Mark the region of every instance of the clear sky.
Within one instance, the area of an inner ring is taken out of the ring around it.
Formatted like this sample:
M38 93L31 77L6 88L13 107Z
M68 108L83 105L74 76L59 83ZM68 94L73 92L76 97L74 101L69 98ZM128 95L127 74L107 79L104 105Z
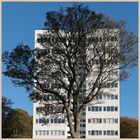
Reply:
M40 29L44 28L45 15L47 11L56 10L58 10L60 6L66 7L67 6L72 5L72 3L70 2L2 2L2 51L10 51L14 48L19 44L22 43L30 45L32 47L34 47L34 32L36 29ZM123 19L126 21L126 25L128 29L129 29L137 34L138 30L138 3L136 2L86 2L85 5L88 5L90 9L94 10L98 13L103 13L117 20ZM138 116L138 69L136 66L136 68L132 70L131 77L125 81L121 83L121 90L120 88L121 96L121 102L120 100L121 108L121 116L127 116L135 118L139 117ZM13 101L15 103L11 106L14 108L22 108L26 110L29 114L32 114L32 102L29 100L28 95L29 95L25 90L24 88L18 87L14 87L9 78L3 76L2 79L2 95L7 97ZM2 68L4 71L4 66L2 64L3 68Z

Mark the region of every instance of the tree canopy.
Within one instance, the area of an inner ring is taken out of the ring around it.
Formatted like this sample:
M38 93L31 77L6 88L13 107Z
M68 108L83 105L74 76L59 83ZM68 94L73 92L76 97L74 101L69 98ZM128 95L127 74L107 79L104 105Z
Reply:
M3 133L6 135L2 137L9 138L28 138L32 137L32 119L28 114L27 112L21 109L11 109L11 111L10 111L6 120L6 127L2 129L4 129L7 130Z
M7 128L8 127L11 133L11 137L20 137L18 138L23 137L32 137L32 125L31 118L26 111L25 111L21 109L12 109L8 116L7 122L8 122Z
M11 100L6 98L7 97L2 96L2 116L3 120L6 120L7 118L8 113L11 111L11 105L13 104Z
M8 114L10 113L11 109L11 105L13 104L11 100L6 98L7 97L2 96L2 137L8 137L9 133L6 128L7 126L7 122Z
M121 117L120 122L120 137L123 138L138 138L138 120L127 117Z

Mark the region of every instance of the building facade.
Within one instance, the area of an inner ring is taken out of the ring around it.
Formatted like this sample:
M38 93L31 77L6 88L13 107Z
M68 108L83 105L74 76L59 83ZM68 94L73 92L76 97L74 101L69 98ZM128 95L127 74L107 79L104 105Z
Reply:
M120 92L119 81L115 82L117 83L107 83L105 87L102 91L102 93L97 96L95 96L95 101L87 105L85 109L81 115L80 124L80 134L81 138L120 138ZM64 115L61 115L55 118L50 115L45 116L47 115L38 112L38 109L43 106L41 100L39 103L39 101L35 103L33 103L33 138L70 138L70 134L68 125ZM44 30L36 30L35 33L35 48L42 48L42 46L37 42L38 34L42 34L46 31ZM85 84L85 87L82 92L87 92L90 88L90 81L94 80L94 78L90 76ZM115 71L112 73L112 77L116 77L119 75L119 71ZM43 123L44 118L45 119L47 123ZM95 70L94 73L95 75Z

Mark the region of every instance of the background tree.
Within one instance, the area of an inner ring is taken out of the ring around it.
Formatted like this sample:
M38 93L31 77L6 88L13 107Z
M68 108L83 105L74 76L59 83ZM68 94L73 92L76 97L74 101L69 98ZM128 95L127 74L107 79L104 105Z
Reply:
M21 109L12 109L9 114L7 120L7 128L9 131L10 132L10 136L8 137L13 138L31 138L32 136L32 122L31 118L26 111L25 111Z
M11 100L6 98L7 97L2 97L2 138L17 138L15 137L20 138L31 138L32 136L32 116L29 116L27 112L21 109L12 109L11 105L13 104Z
M120 122L120 137L123 138L138 138L138 120L126 117L121 117Z
M30 93L30 98L34 101L42 100L44 104L43 112L48 115L50 114L54 115L62 113L66 116L70 129L71 138L80 138L80 115L88 104L89 105L92 101L96 102L94 97L103 93L104 88L111 88L117 85L118 80L126 79L129 75L129 68L137 64L137 37L132 33L128 31L125 27L124 21L116 21L102 14L97 14L86 6L74 4L74 5L65 9L61 8L60 11L51 11L46 14L46 18L45 27L46 31L42 34L38 34L37 42L40 44L40 48L31 49L28 45L19 45L9 53L10 52L3 52L3 61L6 65L6 70L2 74L11 78L13 83L17 86L24 86ZM86 85L90 85L87 91L86 89ZM73 126L72 120L74 120L74 124ZM47 97L51 96L51 98Z
M8 114L10 113L11 109L11 105L13 104L11 100L6 98L7 97L2 96L2 136L3 138L8 137L9 137L10 133L7 128L7 122Z

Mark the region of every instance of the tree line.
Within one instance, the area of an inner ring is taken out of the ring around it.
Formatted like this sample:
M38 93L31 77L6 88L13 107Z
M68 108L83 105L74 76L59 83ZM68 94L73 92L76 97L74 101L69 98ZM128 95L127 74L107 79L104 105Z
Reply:
M2 138L32 138L32 127L33 121L32 116L29 116L27 112L22 109L12 109L11 104L12 106L12 104L11 100L6 98L7 97L2 97ZM121 117L120 120L120 138L138 138L138 120L127 117Z
M2 97L2 138L31 138L32 136L32 116L29 115L25 110L17 108L15 109L14 109L10 106L13 104L11 100L6 98L7 97Z

